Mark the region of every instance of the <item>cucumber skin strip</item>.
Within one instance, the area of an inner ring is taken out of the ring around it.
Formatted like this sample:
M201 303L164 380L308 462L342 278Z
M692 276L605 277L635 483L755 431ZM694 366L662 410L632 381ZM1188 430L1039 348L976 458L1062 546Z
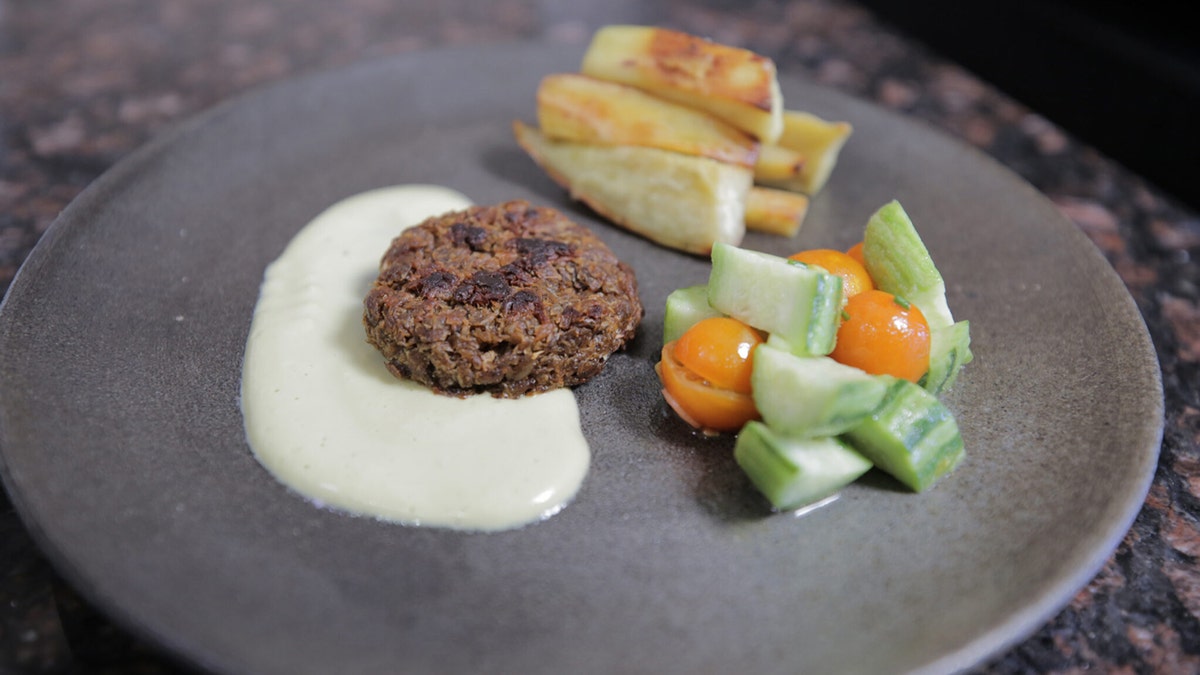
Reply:
M878 467L918 493L927 489L956 466L965 455L963 442L953 415L937 398L918 386L906 380L895 380L883 404L868 418L841 436Z
M831 496L869 470L873 465L867 458L837 437L793 438L778 434L761 422L751 421L741 430L734 451L735 460L758 490L780 511L804 507Z
M894 200L879 208L869 219L864 232L863 253L867 270L879 289L904 298L920 308L931 328L953 325L954 321L945 297L945 283L912 221L898 201Z

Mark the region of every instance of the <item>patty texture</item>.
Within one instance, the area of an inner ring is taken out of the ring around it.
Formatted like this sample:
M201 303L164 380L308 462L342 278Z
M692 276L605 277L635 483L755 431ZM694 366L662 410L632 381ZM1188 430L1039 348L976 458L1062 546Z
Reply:
M428 219L395 237L381 262L380 273L365 298L363 321L368 341L382 353L392 374L419 382L440 393L461 396L486 392L498 397L515 397L583 383L601 372L608 356L632 339L643 316L635 275L596 235L554 210L518 200L490 206L477 206Z

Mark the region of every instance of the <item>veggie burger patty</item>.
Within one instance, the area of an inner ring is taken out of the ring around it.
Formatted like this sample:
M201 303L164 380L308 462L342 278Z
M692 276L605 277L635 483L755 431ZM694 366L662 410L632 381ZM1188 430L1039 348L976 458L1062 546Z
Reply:
M382 259L380 273L364 300L364 323L368 341L384 355L388 369L396 376L425 384L440 393L459 396L487 392L498 397L514 397L582 383L600 373L608 356L632 339L643 316L635 275L597 236L555 210L516 200L490 206L476 206L427 219L396 237Z

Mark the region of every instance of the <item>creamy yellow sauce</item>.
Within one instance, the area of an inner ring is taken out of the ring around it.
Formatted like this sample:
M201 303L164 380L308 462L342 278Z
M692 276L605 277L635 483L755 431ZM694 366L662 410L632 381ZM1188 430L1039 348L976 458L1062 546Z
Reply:
M247 342L242 381L242 407L248 440L257 459L282 483L320 505L405 524L492 531L514 528L548 517L563 507L577 492L591 459L572 392L564 389L514 400L482 395L461 399L437 395L420 385L395 378L386 369L379 353L366 342L362 325L362 300L378 272L378 264L392 237L429 216L469 206L465 196L443 187L414 185L373 190L336 203L299 232L265 274Z

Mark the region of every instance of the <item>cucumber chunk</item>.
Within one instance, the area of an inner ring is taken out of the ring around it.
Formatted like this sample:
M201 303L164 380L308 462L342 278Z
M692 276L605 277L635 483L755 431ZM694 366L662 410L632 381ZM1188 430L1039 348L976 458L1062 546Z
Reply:
M719 243L712 250L712 269L708 284L708 301L713 308L758 329L777 334L790 345L795 353L803 355L826 355L833 349L842 301L841 278L814 267L791 263L785 258Z
M708 301L707 285L698 285L689 287L677 289L667 296L665 308L663 344L667 343L677 339L692 326L702 320L707 318L723 316L723 314L711 306Z
M764 343L778 350L794 354L796 353L789 342L778 335L779 334L768 334L768 336Z
M882 406L841 437L877 466L917 492L927 489L956 466L964 456L963 442L953 415L936 397L912 382L887 376L880 376L892 381Z
M952 325L954 321L946 300L944 281L911 220L898 201L893 200L876 211L869 219L864 232L863 253L867 270L879 289L901 297L914 304L920 309L931 329Z
M832 436L846 431L868 416L879 406L888 390L888 382L852 367L841 364L828 357L799 357L773 347L769 343L757 347L754 352L751 380L752 396L765 424L780 434L796 437Z
M818 501L835 493L870 469L873 464L837 438L829 437L801 439L787 437L775 432L760 422L752 421L747 423L739 434L734 449L735 460L758 490L779 510L795 509Z
M948 326L931 329L930 360L930 369L921 381L922 386L932 394L938 395L952 386L962 366L971 361L973 357L970 347L969 322L964 320Z

